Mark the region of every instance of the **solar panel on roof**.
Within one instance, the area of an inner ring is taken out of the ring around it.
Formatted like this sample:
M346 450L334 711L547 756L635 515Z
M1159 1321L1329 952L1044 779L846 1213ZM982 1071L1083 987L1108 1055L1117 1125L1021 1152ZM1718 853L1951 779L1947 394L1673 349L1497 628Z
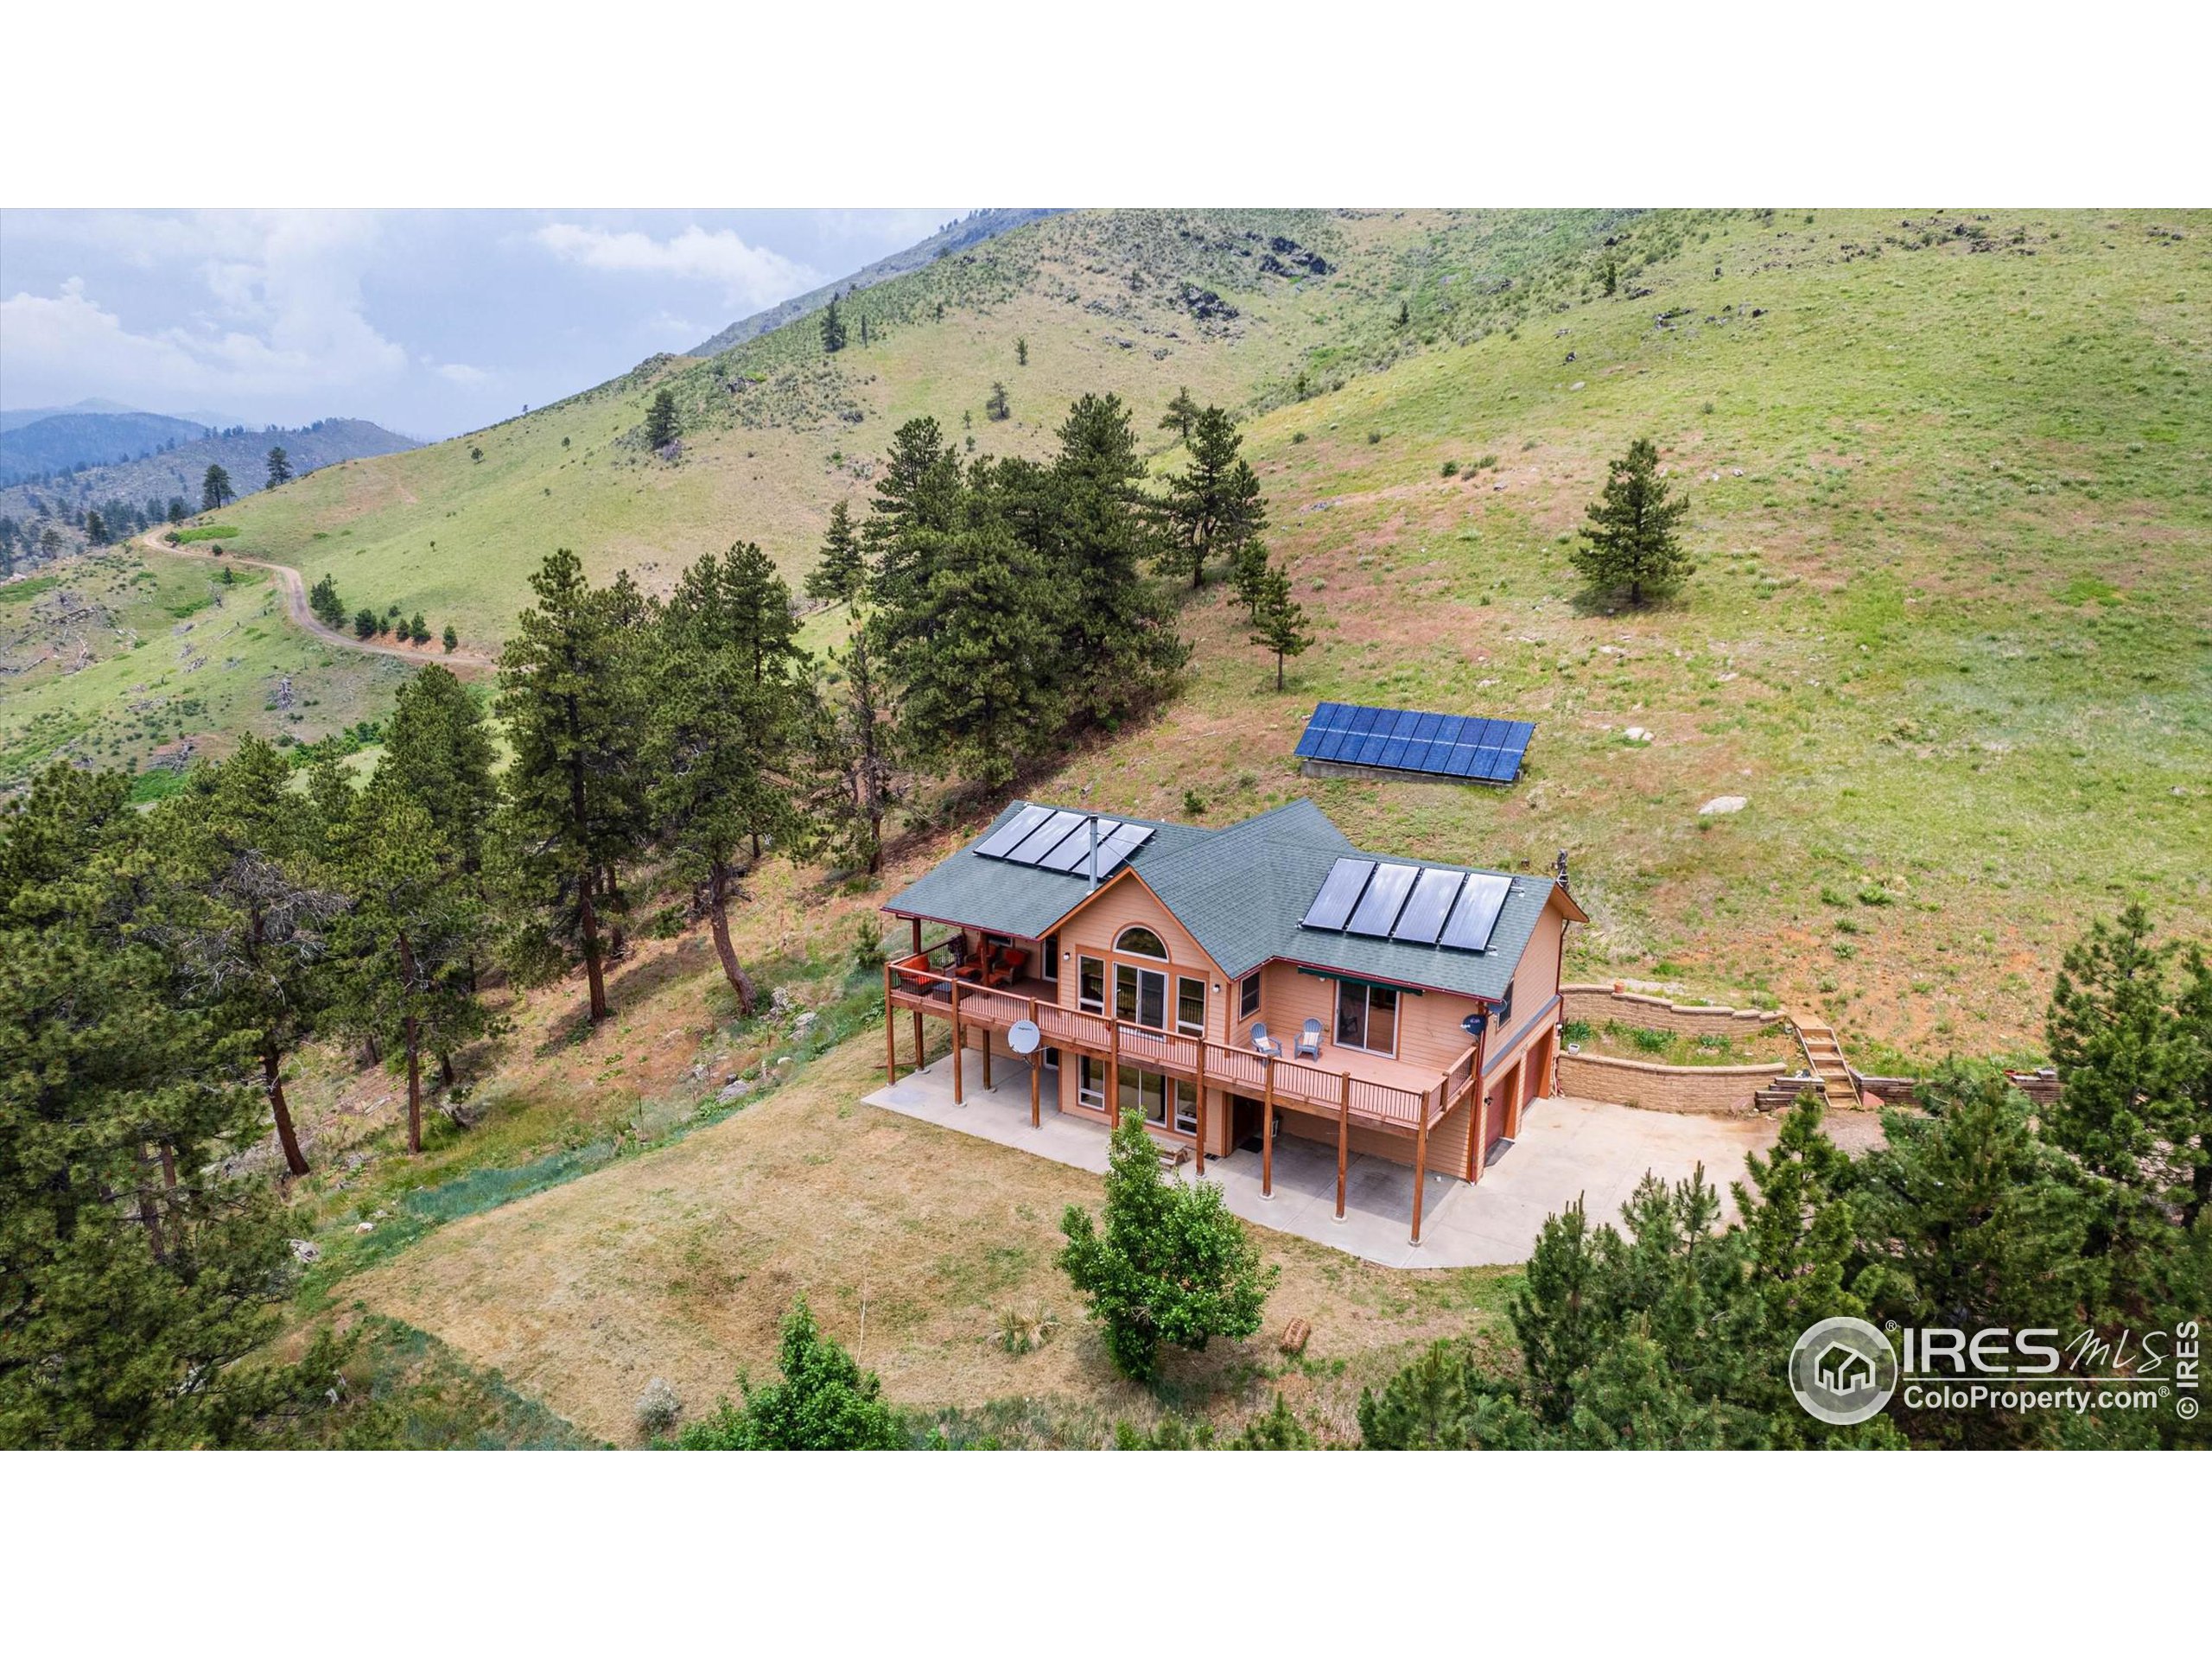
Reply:
M1147 825L1123 823L1112 835L1101 842L1097 869L1098 877L1102 880L1146 842L1154 834L1153 827Z
M1085 814L1060 809L1006 855L1008 861L1033 866L1053 849L1085 819Z
M1420 872L1419 867L1386 863L1378 865L1363 896L1345 925L1346 931L1369 937L1388 938Z
M1300 925L1316 929L1341 930L1376 867L1375 861L1347 857L1337 859Z
M976 848L979 855L1001 859L1023 839L1052 816L1053 810L1048 807L1033 805L1026 807Z
M1434 944L1465 877L1462 871L1424 868L1390 935L1393 939L1413 944Z
M1480 871L1467 874L1458 902L1439 942L1446 948L1479 951L1486 950L1511 885L1510 877Z
M1065 838L1052 851L1037 859L1037 868L1061 872L1081 871L1086 868L1091 844L1091 836L1087 822ZM1098 836L1101 843L1122 826L1120 820L1101 817L1098 821Z

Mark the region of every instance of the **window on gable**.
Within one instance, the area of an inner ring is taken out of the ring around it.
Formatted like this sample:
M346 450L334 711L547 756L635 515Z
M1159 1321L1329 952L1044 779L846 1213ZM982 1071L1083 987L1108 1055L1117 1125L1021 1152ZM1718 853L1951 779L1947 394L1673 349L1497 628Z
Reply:
M1169 954L1157 933L1149 928L1139 925L1124 930L1116 941L1116 949L1123 954L1145 957L1165 961Z

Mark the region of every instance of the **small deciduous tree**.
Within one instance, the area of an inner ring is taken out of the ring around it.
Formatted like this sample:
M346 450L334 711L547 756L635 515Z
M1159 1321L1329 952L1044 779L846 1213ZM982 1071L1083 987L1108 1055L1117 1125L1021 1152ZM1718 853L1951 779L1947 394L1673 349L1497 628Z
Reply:
M1689 510L1688 496L1675 496L1658 472L1658 451L1650 439L1637 439L1624 457L1610 463L1608 478L1599 500L1590 505L1580 544L1570 555L1573 565L1595 590L1606 594L1626 589L1628 602L1634 607L1675 593L1695 569L1681 543L1676 526Z
M1213 1337L1239 1341L1255 1333L1280 1269L1263 1263L1240 1222L1226 1210L1218 1183L1178 1183L1163 1174L1142 1116L1133 1110L1123 1116L1111 1139L1103 1228L1080 1206L1069 1205L1060 1224L1068 1241L1058 1259L1101 1328L1109 1357L1118 1370L1141 1382L1156 1378L1162 1343L1201 1351Z

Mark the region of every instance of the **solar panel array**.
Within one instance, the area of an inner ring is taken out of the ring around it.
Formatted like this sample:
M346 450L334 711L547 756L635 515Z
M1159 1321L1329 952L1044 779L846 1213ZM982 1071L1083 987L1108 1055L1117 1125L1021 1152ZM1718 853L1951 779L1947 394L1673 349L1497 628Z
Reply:
M1358 857L1342 857L1337 860L1300 925L1312 929L1478 952L1487 950L1510 887L1510 877L1487 872L1468 872L1400 864Z
M1379 768L1471 782L1510 783L1517 779L1535 726L1528 722L1323 702L1311 719L1294 752L1302 759Z
M1057 872L1089 875L1091 840L1089 826L1092 814L1031 805L1022 808L974 849L978 855ZM1098 817L1096 874L1101 879L1112 872L1153 835L1152 826Z

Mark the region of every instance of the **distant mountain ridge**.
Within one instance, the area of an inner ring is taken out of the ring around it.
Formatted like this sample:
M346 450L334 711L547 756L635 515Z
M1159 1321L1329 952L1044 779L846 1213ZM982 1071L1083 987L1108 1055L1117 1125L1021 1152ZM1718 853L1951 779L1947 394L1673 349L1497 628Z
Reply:
M923 267L948 254L966 249L1005 232L1067 209L979 209L910 247L884 257L849 275L734 323L691 350L688 356L712 357L826 306L831 296L868 288Z
M200 441L210 434L207 426L181 418L138 411L59 412L0 433L0 486L68 468L129 462L177 445Z

